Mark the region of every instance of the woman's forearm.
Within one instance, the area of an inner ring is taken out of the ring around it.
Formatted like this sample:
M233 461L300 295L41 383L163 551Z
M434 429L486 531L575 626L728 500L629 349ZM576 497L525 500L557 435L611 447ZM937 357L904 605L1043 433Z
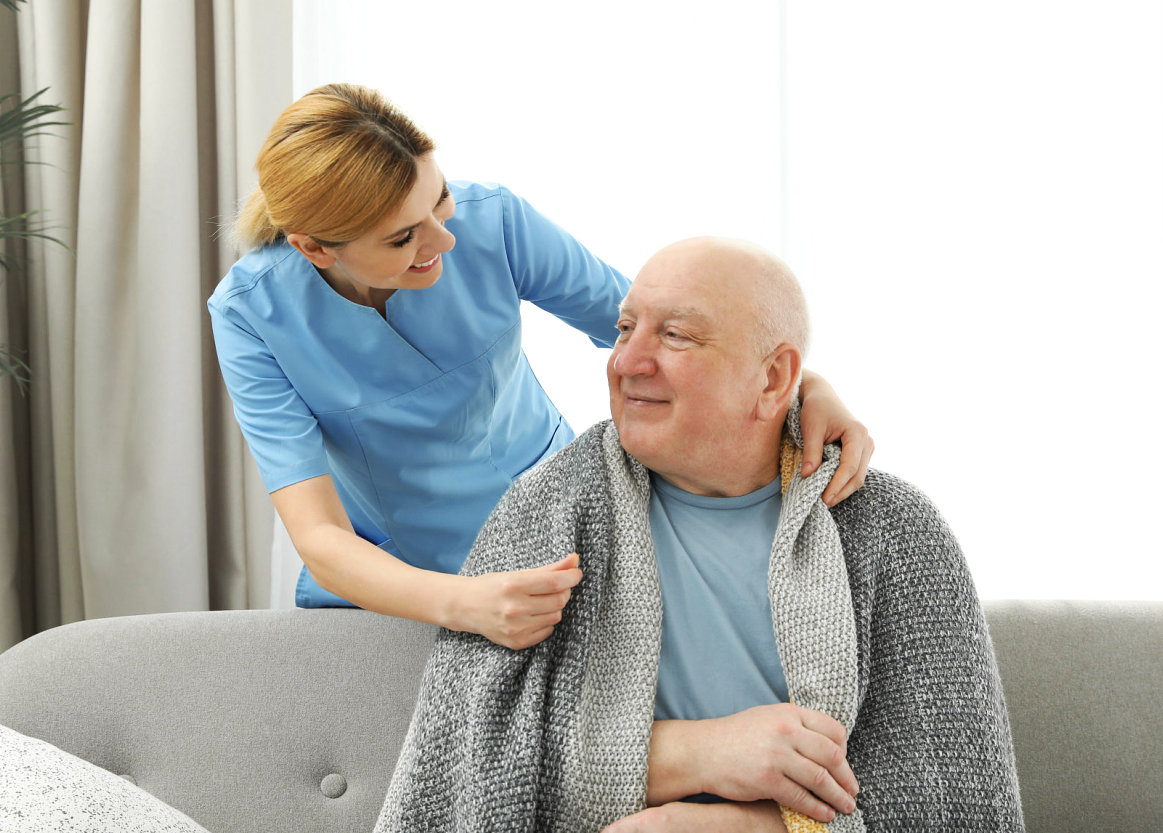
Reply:
M330 476L325 475L299 482L273 492L271 499L306 567L320 587L368 610L440 625L448 625L456 577L417 568L378 548L355 533Z
M801 372L800 398L802 403L805 392L809 392L813 394L826 394L835 397L836 395L834 390L824 377L805 367Z
M292 541L315 581L324 589L349 601L361 608L384 614L449 627L457 625L453 615L459 583L466 581L461 577L415 567L361 538L352 531L330 524L320 524Z
M417 568L384 551L355 534L329 475L300 482L271 493L272 500L309 572L321 587L367 610L480 634L505 647L520 649L538 643L551 634L574 587L581 579L577 553L545 555L558 560L533 569L468 577Z

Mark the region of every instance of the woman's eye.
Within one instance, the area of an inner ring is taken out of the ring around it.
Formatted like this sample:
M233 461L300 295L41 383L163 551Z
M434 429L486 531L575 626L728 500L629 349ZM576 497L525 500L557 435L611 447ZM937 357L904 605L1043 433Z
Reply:
M440 197L437 204L438 208L442 204L451 196L450 191L446 182L445 184Z
M412 242L415 236L415 230L413 229L408 232L404 237L396 241L393 241L390 245L396 248L402 248Z

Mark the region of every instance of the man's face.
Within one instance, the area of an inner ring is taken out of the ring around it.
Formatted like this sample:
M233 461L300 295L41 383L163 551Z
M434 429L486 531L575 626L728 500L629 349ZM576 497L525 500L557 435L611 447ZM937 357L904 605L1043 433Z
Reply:
M713 495L723 469L750 449L744 448L745 428L754 417L759 396L766 383L766 370L754 346L753 289L741 259L706 250L694 243L669 247L647 263L627 294L618 324L620 333L607 365L612 415L624 449L646 466L687 491Z

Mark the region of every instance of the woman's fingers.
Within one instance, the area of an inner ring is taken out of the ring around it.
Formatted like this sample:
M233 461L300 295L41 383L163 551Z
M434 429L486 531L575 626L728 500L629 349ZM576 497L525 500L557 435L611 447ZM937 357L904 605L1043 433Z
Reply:
M556 594L579 584L583 574L578 565L580 559L577 553L572 553L561 560L541 567L510 573L513 591L531 596Z
M803 449L800 469L801 475L806 478L819 467L822 461L823 449L825 442L825 425L818 420L806 421L801 421L801 431L803 443Z
M528 612L531 618L551 616L560 613L568 602L571 596L571 590L567 589L556 593L530 596Z
M867 474L871 456L874 450L874 443L866 428L857 422L854 428L844 433L841 438L841 453L839 465L824 492L822 499L827 506L831 507L845 499L861 487Z
M537 644L551 634L572 594L572 589L582 579L582 571L578 568L579 558L578 553L571 553L558 561L536 568L505 573L493 573L471 579L474 594L472 622L466 629L479 633L497 644L516 650Z

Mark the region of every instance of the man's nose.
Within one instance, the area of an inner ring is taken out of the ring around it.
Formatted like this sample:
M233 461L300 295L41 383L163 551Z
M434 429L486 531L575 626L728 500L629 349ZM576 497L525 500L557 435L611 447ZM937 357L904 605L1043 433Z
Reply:
M614 358L614 371L621 376L651 375L655 369L655 363L648 337L636 331L630 334L629 338L614 349L618 352Z

